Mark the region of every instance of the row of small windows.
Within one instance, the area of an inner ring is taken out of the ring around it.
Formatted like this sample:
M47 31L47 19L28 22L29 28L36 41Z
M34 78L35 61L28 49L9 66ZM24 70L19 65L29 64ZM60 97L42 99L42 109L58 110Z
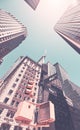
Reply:
M37 71L35 70L40 71L40 69L37 65L30 61L31 60L26 59L27 61L23 63L25 67L26 65L28 68L28 70L33 71Z
M15 112L8 110L7 115L6 113L6 117L13 118L15 113Z
M1 130L10 130L11 125L6 123L2 123L0 129ZM14 126L13 130L23 130L23 128L19 126ZM29 130L27 127L25 130Z
M10 130L11 125L6 123L2 123L0 129L1 130ZM22 130L24 129L20 126L14 126L13 130ZM29 128L25 128L25 130L31 130ZM35 129L34 128L34 130L35 130Z
M19 34L21 35L21 33L17 33L15 34L14 34L7 36L0 38L0 42L3 42L12 38L16 36L16 37L20 35Z
M20 101L12 100L11 104L12 106L16 106L17 107L19 103L19 102ZM10 98L6 97L3 102L6 103L10 100L8 99ZM31 98L27 97L29 98L24 97L24 100L27 100L25 99L29 100ZM35 102L35 99L33 97L32 102ZM2 109L4 108L0 109L0 113L4 110ZM34 97L36 94L37 93L34 93ZM22 97L20 94L20 99ZM18 96L18 98L19 98L19 97Z
M19 103L18 101L12 100L11 105L15 105L17 107ZM6 97L3 102L6 104L9 100L9 99L10 98Z

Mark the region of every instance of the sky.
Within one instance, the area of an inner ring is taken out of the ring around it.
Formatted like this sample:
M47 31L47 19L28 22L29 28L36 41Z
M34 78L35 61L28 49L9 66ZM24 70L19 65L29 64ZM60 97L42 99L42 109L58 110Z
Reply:
M71 81L80 86L80 55L65 42L54 30L54 27L57 22L64 12L68 7L73 5L76 4L76 0L40 0L40 2L36 10L35 11L23 0L0 0L0 9L4 9L4 10L9 12L12 14L19 20L27 27L27 36L25 40L15 49L6 56L4 57L3 62L0 66L0 78L5 74L14 63L20 56L28 56L33 59L33 60L38 61L41 56L44 55L44 54L46 50L46 58L45 62L46 62L50 61L53 65L54 64L57 62L64 68L70 77Z

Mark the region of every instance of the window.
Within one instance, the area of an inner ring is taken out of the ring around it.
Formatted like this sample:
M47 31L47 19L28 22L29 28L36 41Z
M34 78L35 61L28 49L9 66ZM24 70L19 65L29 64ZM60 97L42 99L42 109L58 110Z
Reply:
M21 73L23 73L23 70L21 70Z
M26 99L29 100L31 98L29 97Z
M17 97L18 93L17 94L16 92L15 97Z
M13 117L15 113L16 112L13 112L9 110L8 111L6 115L8 117L13 118Z
M18 106L19 102L16 102L16 108Z
M38 83L35 83L35 85L38 85Z
M17 75L20 77L21 75L22 74Z
M12 99L11 105L14 105L15 101L13 100Z
M36 101L34 100L36 99L32 99L32 102Z
M16 78L16 82L20 81L18 80L20 79Z
M29 104L28 108L32 107L30 106Z
M9 90L8 94L11 95L13 92L13 90Z
M21 98L22 97L21 94L17 97Z
M2 123L0 129L1 130L10 130L11 125L6 123Z
M4 108L0 108L0 114L3 112Z
M16 126L15 125L14 130L22 130L22 127L18 126Z
M36 94L37 93L34 93L34 97Z
M3 102L6 103L8 102L9 98L6 97Z
M15 88L16 84L15 83L11 86L14 88Z
M38 89L36 88L35 86L34 90Z

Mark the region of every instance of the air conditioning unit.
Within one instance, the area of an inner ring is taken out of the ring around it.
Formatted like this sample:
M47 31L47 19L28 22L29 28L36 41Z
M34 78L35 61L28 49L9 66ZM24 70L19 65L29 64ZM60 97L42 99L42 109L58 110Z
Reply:
M49 102L46 102L42 104L39 106L38 117L38 124L48 124L55 121L55 114L54 105L51 101L47 101Z
M18 107L17 111L14 117L17 122L21 122L23 124L28 124L28 126L31 122L34 114L34 105L29 103L29 102L24 101L22 102L18 105Z

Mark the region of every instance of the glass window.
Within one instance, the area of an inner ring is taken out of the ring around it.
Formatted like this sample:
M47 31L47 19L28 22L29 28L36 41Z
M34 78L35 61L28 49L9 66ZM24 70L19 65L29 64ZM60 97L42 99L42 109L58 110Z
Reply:
M6 103L7 103L9 99L10 98L6 97L3 102Z
M15 101L13 100L12 99L11 105L14 105Z
M18 126L16 126L15 125L14 130L22 130L22 127Z
M18 80L20 79L16 78L16 82L20 81Z
M11 95L13 92L13 90L9 90L8 94Z
M0 114L3 112L4 108L0 108Z
M1 126L0 130L10 130L11 125L6 123L2 123Z
M20 77L21 75L22 74L17 75Z
M36 101L34 100L36 99L32 99L32 102Z
M19 102L16 102L16 108L18 106Z
M16 84L15 83L11 86L14 88L15 88Z

